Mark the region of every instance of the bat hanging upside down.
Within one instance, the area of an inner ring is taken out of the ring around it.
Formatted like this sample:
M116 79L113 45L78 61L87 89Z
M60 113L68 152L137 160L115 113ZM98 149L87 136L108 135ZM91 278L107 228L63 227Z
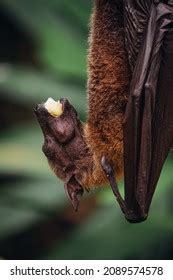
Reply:
M103 186L109 183L122 210L127 220L131 222L140 222L146 219L153 194L164 162L173 142L173 126L172 122L173 116L173 99L170 94L173 90L173 33L173 7L160 1L142 0L131 1L113 0L95 0L94 8L91 21L91 27L89 39L88 70L88 82L87 86L88 96L88 113L86 125L81 123L75 110L68 100L62 98L57 102L50 98L44 103L37 106L35 112L44 135L43 151L48 159L50 165L56 175L64 181L66 191L76 211L83 191L96 186ZM121 197L116 183L125 173L125 199ZM168 128L161 134L157 124L158 120L160 129L166 124Z

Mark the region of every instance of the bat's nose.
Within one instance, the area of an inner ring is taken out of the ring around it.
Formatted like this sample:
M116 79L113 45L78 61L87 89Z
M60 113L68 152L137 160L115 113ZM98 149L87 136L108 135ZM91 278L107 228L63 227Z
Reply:
M40 104L37 104L34 109L34 111L38 111L41 106Z
M39 105L36 105L34 109L35 114L36 113L39 107Z
M34 109L34 112L37 116L38 114L43 108L42 104L37 104Z

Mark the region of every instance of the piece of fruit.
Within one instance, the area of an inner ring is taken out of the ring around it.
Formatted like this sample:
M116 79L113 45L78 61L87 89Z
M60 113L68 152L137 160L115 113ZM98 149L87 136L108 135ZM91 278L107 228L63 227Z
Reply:
M47 98L49 99L45 102L44 106L45 108L49 113L49 114L55 117L60 117L58 116L62 115L63 111L63 108L61 103L59 102L61 101L56 101L52 98Z

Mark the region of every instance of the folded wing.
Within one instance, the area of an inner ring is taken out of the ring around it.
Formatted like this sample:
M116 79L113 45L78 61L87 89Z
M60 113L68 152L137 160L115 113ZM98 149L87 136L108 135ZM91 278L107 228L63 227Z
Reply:
M126 0L124 6L126 38L126 43L128 46L130 67L133 71L130 93L125 116L124 128L125 182L125 202L127 211L126 218L132 222L143 220L147 217L148 212L151 202L162 167L173 143L173 60L173 6L165 4L160 1L139 1L130 1Z

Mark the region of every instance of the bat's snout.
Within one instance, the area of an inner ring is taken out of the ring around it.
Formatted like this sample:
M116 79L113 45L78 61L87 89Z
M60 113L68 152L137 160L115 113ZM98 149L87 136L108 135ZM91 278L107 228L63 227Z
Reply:
M46 110L42 102L41 104L37 104L34 109L34 112L37 117L40 117L38 116L43 114L46 113Z

